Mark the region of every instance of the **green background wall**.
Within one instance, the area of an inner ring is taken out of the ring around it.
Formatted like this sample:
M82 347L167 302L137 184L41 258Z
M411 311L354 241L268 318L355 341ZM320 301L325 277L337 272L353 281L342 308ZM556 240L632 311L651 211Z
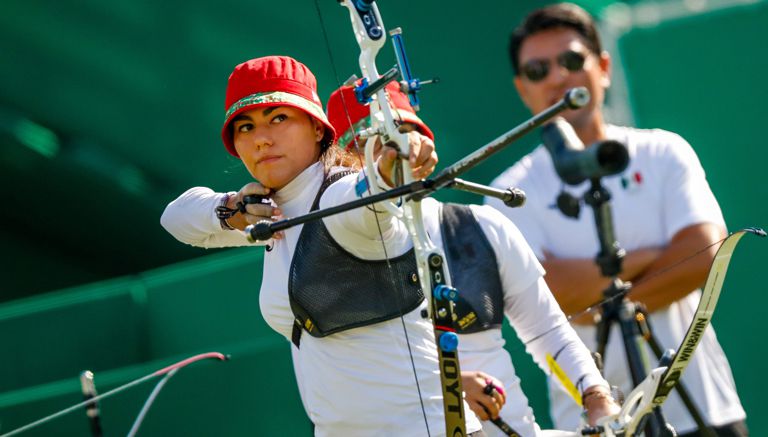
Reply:
M68 2L8 0L0 13L0 176L5 207L0 208L0 301L0 344L5 352L0 363L0 433L80 400L76 374L87 368L93 369L101 392L194 353L217 350L233 355L228 363L200 363L177 374L162 393L142 430L145 435L309 435L309 426L296 395L287 344L263 324L258 308L261 249L206 251L182 246L160 229L159 216L166 203L191 185L206 185L218 190L237 189L249 180L241 165L225 153L218 137L226 79L235 63L267 54L293 54L317 73L322 98L357 69L357 52L346 11L330 1L319 2L334 62L330 61L314 2L158 2L117 0ZM635 22L617 41L627 76L630 109L638 126L671 129L687 138L698 152L730 227L767 226L762 148L768 62L766 57L768 2L747 3L673 19L653 14L662 3L636 2L626 8ZM421 115L435 131L442 166L451 163L529 116L513 91L505 52L508 33L525 12L545 2L491 2L483 3L382 1L380 5L386 26L402 26L413 68L421 78L440 76L441 84L424 89ZM767 303L759 275L766 253L765 242L747 238L736 253L714 324L731 362L753 436L768 433L768 420L760 416L760 321ZM548 426L543 379L510 329L505 329L508 345L541 423ZM147 385L103 402L104 428L114 434L125 433L151 388ZM467 178L486 183L537 143L532 135L469 174ZM28 435L85 435L85 417L76 413ZM378 62L381 70L394 63L391 48L386 46ZM440 193L440 199L480 202L468 194ZM589 1L580 3L598 15L610 1ZM689 5L730 6L713 0Z

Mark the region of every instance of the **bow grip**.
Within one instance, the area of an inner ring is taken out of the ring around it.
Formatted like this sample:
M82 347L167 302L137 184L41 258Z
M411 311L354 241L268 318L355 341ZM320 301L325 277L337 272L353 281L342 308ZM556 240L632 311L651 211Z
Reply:
M270 205L271 203L269 197L265 195L260 195L250 194L252 195L247 195L243 197L243 203L247 205L248 204L257 204Z

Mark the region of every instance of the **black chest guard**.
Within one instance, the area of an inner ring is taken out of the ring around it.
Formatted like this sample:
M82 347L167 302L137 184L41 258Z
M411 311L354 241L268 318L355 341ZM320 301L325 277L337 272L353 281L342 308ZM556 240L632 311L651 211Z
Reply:
M501 327L504 318L503 289L499 275L496 257L492 247L468 205L443 204L441 216L441 227L447 262L453 285L459 292L459 298L456 303L457 325L457 332L461 334L473 333Z
M418 282L417 269L413 249L398 257L388 260L366 260L358 258L344 250L332 237L321 220L307 222L301 231L291 264L288 287L290 304L295 317L292 338L293 343L299 346L302 329L315 337L324 337L331 334L396 318L417 308L424 298ZM341 172L331 176L323 183L310 210L318 209L320 197L327 187L350 172Z
M290 304L295 317L292 338L293 343L299 346L302 330L315 337L324 337L331 334L392 319L416 309L425 297L418 283L416 260L413 249L398 257L387 260L366 260L358 258L344 250L332 237L322 221L307 222L301 231L291 265L288 285ZM441 225L446 256L453 285L459 292L459 299L456 303L458 333L473 333L501 326L503 319L503 291L499 277L495 253L469 207L464 205L444 204L441 215ZM330 176L322 185L310 210L318 209L320 196L331 184L350 172L342 172Z

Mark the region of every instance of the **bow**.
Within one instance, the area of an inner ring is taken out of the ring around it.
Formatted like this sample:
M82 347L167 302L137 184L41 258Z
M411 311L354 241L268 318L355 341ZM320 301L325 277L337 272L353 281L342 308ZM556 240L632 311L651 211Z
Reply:
M76 404L6 433L2 434L0 437L10 437L44 424L81 408L86 408L95 404L99 401L160 376L164 376L158 383L152 391L142 407L128 434L129 437L135 436L147 413L160 391L171 377L175 375L179 370L189 365L202 360L211 359L222 361L228 360L230 356L215 352L209 352L196 355L182 360L122 385L104 393L90 398L80 403Z
M383 191L377 183L364 180L365 185L357 192L368 191L368 200L393 198L392 194L408 195L401 206L388 200L377 204L405 224L413 243L419 282L428 302L427 314L432 323L436 342L443 400L446 435L457 436L466 435L466 430L460 368L457 349L458 341L454 326L455 320L454 302L458 299L458 291L452 287L443 252L432 242L427 234L422 216L421 199L439 188L448 187L499 197L510 206L520 206L524 200L524 193L515 189L499 190L455 178L564 109L580 107L587 103L589 96L585 89L571 90L562 101L439 173L434 179L414 182L408 159L410 149L407 136L399 131L384 89L388 82L399 79L401 89L407 93L412 107L418 111L419 103L417 92L426 81L422 82L412 76L399 27L390 32L398 65L380 76L376 64L376 56L385 43L385 29L375 0L338 0L349 11L352 27L360 50L359 63L362 79L354 92L360 104L369 104L371 127L360 133L360 137L366 139L364 164L368 178L372 179L376 173L374 152L377 137L381 138L383 144L395 148L401 157L399 170L400 186L390 191ZM422 402L422 411L429 435L429 426ZM317 10L325 33L319 6ZM341 93L343 108L348 108ZM385 256L384 238L380 235ZM403 322L404 335L409 336ZM409 350L409 356L413 367L413 357ZM359 149L356 136L355 147Z
M679 380L693 355L700 341L704 331L709 324L716 307L733 252L743 236L749 234L765 237L767 232L758 228L746 228L728 236L717 251L701 294L701 298L689 327L671 362L666 366L655 369L644 381L630 393L616 418L605 423L605 429L616 429L622 426L627 435L633 435L639 429L643 416L649 414L653 408L662 405Z
M372 195L382 193L378 183L369 181L376 175L374 152L376 136L380 137L383 144L396 148L401 156L399 175L403 184L412 183L413 179L408 159L410 147L407 135L399 131L393 112L388 102L384 87L389 81L399 77L403 79L402 87L407 91L414 108L419 108L416 93L419 87L419 81L412 78L399 29L392 33L398 65L380 78L376 64L376 56L386 40L384 26L376 4L373 0L343 0L342 4L348 9L354 33L360 49L359 64L362 75L361 85L356 88L357 100L370 106L371 129L366 133L365 166L369 180L367 188ZM437 348L445 417L446 434L453 436L466 436L466 430L460 369L457 349L458 339L454 327L454 302L459 294L452 288L443 252L430 240L424 225L420 199L409 198L400 206L390 201L380 204L391 214L405 223L413 243L420 285L428 301L428 315L432 322Z
M549 437L572 437L586 435L599 435L603 437L634 436L643 431L644 421L653 409L662 405L666 400L669 394L678 382L696 350L705 330L710 323L720 295L733 252L743 236L749 234L764 237L768 235L762 228L744 228L713 244L721 243L713 261L701 294L700 300L686 334L673 356L665 355L662 361L667 361L651 371L641 383L634 388L626 398L619 412L615 415L601 419L596 427L587 427L577 432L558 431L554 430L544 431L543 435ZM542 337L554 328L523 343L526 345ZM577 316L587 312L601 304L599 303L581 312ZM691 257L669 267L674 268ZM605 300L623 297L623 295L613 296Z

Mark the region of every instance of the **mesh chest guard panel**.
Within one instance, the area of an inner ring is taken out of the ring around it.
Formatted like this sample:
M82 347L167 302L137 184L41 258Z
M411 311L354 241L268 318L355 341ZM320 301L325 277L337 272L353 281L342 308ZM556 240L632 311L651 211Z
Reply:
M344 250L332 237L322 221L306 222L301 232L292 261L289 278L289 295L291 307L295 316L293 342L298 346L302 329L315 337L322 337L338 332L396 318L417 308L424 298L417 279L417 269L413 249L398 257L390 259L391 268L387 267L387 260L364 260L356 257ZM310 210L318 209L320 197L327 187L350 172L332 174L323 184Z
M457 331L463 334L478 332L493 328L500 328L504 317L503 294L496 257L490 244L468 205L443 204L441 216L441 226L447 261L453 285L459 291L459 298L456 303Z

